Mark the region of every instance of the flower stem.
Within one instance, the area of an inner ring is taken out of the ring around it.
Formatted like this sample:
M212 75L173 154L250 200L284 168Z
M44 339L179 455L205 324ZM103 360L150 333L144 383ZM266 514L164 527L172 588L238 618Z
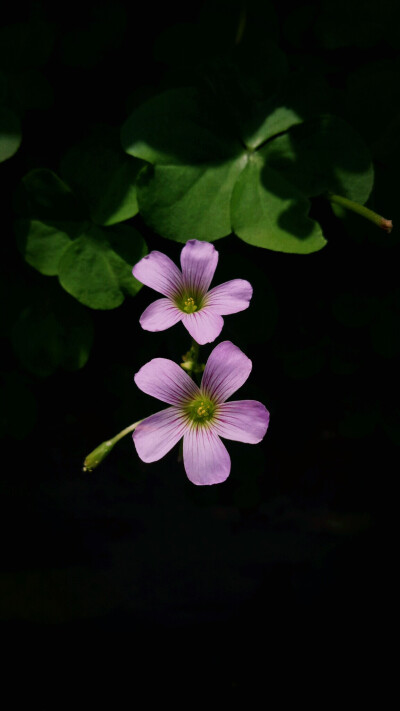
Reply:
M389 234L392 230L393 226L392 220L384 218L370 209L360 204L342 196L334 194L328 194L328 198L331 203L339 205L358 214L372 222Z
M103 442L97 447L85 458L84 462L83 471L93 471L103 460L110 452L117 442L129 433L135 430L142 420L140 420L125 428L111 439Z

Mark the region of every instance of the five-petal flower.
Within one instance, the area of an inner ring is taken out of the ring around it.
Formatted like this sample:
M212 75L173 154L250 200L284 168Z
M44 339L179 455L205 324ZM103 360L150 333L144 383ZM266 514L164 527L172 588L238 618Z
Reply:
M228 452L220 437L251 444L259 443L266 433L269 422L269 412L262 403L252 400L226 401L248 379L253 363L240 349L229 341L223 341L213 349L206 364L200 388L181 367L169 359L155 358L143 366L135 376L136 385L145 392L171 406L143 420L133 433L133 440L139 457L147 463L159 460L183 437L183 458L187 476L194 484L203 485L223 482L229 476L231 463Z
M247 309L253 292L249 281L241 279L235 279L224 283L209 290L210 285L218 262L218 252L212 244L196 240L189 240L183 248L181 254L181 272L168 256L158 251L153 251L138 262L133 268L133 275L142 283L163 294L164 298L158 299L147 307L140 318L141 326L147 331L162 331L181 321L195 341L200 344L212 342L219 336L223 326L223 316Z

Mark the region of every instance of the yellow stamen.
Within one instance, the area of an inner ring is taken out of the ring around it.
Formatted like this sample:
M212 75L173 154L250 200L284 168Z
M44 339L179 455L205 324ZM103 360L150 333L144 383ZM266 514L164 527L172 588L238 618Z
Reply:
M192 313L197 310L197 306L193 298L192 297L188 297L184 302L184 310L188 313Z
M197 409L197 415L201 417L208 416L209 414L209 407L204 405L204 402L201 402L199 407Z
M203 396L204 399L197 399L191 402L188 406L188 414L190 421L194 423L194 425L206 425L213 417L216 407L214 403Z

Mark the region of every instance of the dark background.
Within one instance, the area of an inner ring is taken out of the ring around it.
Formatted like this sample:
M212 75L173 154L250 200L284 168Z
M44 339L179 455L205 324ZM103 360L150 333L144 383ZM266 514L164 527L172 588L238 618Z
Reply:
M168 648L169 638L185 649L193 643L210 645L206 662L212 676L227 662L224 680L231 686L255 637L265 641L265 653L317 630L328 640L341 635L354 643L367 638L389 618L394 479L399 439L399 413L396 392L399 340L398 240L396 231L398 204L395 159L378 163L373 206L396 224L390 237L356 217L340 222L322 199L314 201L313 214L320 218L329 244L320 252L306 256L276 253L251 247L232 235L214 244L221 255L214 284L237 277L250 279L255 293L249 311L226 318L222 336L240 346L253 361L253 373L236 397L260 399L271 412L270 428L260 446L227 443L233 471L225 484L197 489L187 479L176 448L160 462L144 466L127 436L95 472L83 473L85 454L129 424L159 409L157 403L137 390L132 376L146 361L159 355L177 360L190 345L181 324L160 335L141 331L137 318L155 295L145 288L113 312L92 312L95 324L94 345L87 365L76 373L61 369L42 379L25 369L12 344L13 323L32 289L60 289L55 278L43 277L25 264L14 242L12 202L19 180L31 167L57 168L63 152L98 122L121 125L133 103L171 82L171 68L155 58L154 41L176 22L196 21L202 2L185 7L120 4L125 16L122 31L103 45L88 32L96 3L70 4L63 14L44 1L26 12L42 12L55 27L54 45L43 70L54 95L48 108L26 110L22 118L23 142L17 154L0 166L3 226L1 267L4 314L1 347L4 359L0 509L1 535L0 614L4 631L21 640L36 635L87 635L89 639L126 638L145 651ZM349 119L373 150L368 102L348 106L348 78L353 71L374 61L396 61L396 44L364 3L371 31L360 44L353 17L345 21L346 39L332 47L315 28L325 4L317 4L304 28L286 3L274 3L280 44L293 65L304 60L320 64L336 98L338 113ZM369 100L382 138L396 111L391 86ZM157 237L138 217L133 220L151 249L160 249L177 262L182 245ZM20 13L10 8L3 23L21 21ZM87 32L81 49L75 31ZM201 349L205 360L212 347Z

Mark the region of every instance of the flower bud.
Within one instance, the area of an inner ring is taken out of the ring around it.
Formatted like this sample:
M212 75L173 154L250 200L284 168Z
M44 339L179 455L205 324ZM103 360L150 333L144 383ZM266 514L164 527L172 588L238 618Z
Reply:
M114 446L115 442L114 440L108 440L101 444L96 448L85 458L84 462L83 471L93 471L103 460L107 456Z

